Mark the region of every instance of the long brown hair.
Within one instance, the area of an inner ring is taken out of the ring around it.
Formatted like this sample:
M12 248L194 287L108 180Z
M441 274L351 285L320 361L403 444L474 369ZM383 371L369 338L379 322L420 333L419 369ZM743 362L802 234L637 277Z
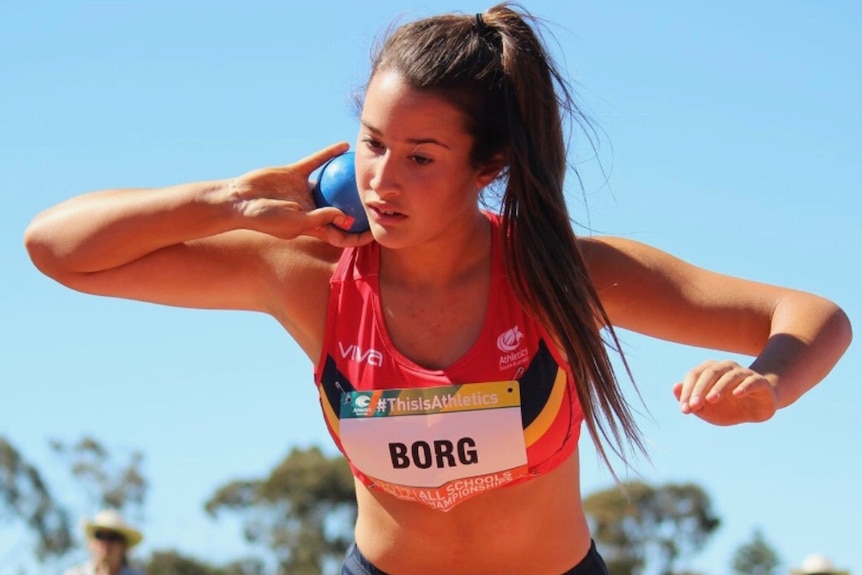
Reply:
M612 450L626 462L624 444L635 445L641 453L646 452L628 405L620 390L606 346L616 348L628 373L619 343L580 254L564 196L564 182L568 167L563 118L584 121L564 77L560 74L537 32L538 20L517 4L504 2L476 15L450 14L423 19L400 26L388 36L373 58L371 76L382 70L396 71L412 88L431 91L453 103L465 113L467 131L475 138L470 160L476 166L486 165L501 157L505 164L499 179L506 184L502 199L507 273L524 306L533 312L555 337L570 365L588 429L603 460L611 467L604 443L610 441ZM605 328L609 341L602 339L601 328Z

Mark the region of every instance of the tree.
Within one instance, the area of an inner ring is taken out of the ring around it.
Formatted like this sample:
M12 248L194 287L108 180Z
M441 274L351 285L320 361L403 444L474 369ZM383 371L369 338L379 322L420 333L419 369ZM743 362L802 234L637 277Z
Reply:
M173 550L167 551L157 551L153 552L148 562L143 568L144 573L162 575L263 575L265 571L262 563L253 559L234 562L222 567L210 565L196 559L184 556Z
M735 553L732 562L733 572L737 575L777 575L777 569L781 562L775 550L765 540L760 530L756 529L753 533L750 541L740 546Z
M118 463L116 455L112 454L98 440L85 436L75 443L66 444L58 440L53 440L49 443L53 451L65 461L71 474L78 482L89 499L89 506L95 508L112 508L125 511L142 509L146 497L148 485L142 470L143 456L139 451L130 452L127 463Z
M0 506L4 510L0 518L9 518L21 520L28 529L36 535L37 542L34 548L34 554L40 561L50 556L57 557L66 554L73 545L68 512L53 497L38 470L24 459L11 443L0 436Z
M692 556L699 552L721 522L713 513L711 501L705 491L695 484L671 484L655 487L639 481L632 481L589 495L584 501L585 510L591 522L594 537L601 547L611 575L640 575L649 561L658 565L661 575L672 575L678 559Z
M34 558L40 563L62 558L77 547L68 500L60 502L53 496L43 475L35 466L28 462L10 442L0 436L0 520L22 524L26 537L36 537L32 546ZM141 471L143 456L135 451L126 464L116 464L116 458L96 440L85 437L76 443L67 445L59 441L52 441L49 446L66 461L71 475L90 497L90 507L142 508L148 486Z
M272 553L280 573L295 575L319 575L327 563L338 561L343 555L352 538L352 526L355 520L356 508L353 479L348 465L340 455L329 459L316 446L308 449L293 449L283 461L264 479L234 481L219 488L206 504L206 511L215 517L220 511L230 511L243 516L245 540L260 545Z

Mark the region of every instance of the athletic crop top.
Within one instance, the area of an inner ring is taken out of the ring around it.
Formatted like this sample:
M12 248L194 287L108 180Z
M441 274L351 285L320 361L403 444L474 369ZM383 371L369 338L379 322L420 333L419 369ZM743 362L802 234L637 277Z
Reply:
M552 470L575 450L583 417L570 371L557 352L543 327L522 308L508 281L501 256L501 217L488 213L492 230L492 279L484 326L469 352L445 369L424 369L395 349L384 322L379 296L379 247L376 243L344 250L331 282L327 328L315 376L325 420L330 434L349 462L354 475L369 487L446 511L470 497L491 489L514 484Z

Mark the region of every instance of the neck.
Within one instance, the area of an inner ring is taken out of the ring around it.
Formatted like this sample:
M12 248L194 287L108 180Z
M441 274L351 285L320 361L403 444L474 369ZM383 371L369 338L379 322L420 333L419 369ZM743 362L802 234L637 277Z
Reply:
M382 250L380 272L381 282L391 285L396 284L403 287L418 288L429 288L445 286L457 282L475 270L477 266L484 265L490 260L488 256L491 248L490 222L482 212L477 212L475 217L468 222L453 228L437 239L408 249Z
M122 562L115 564L107 560L104 560L100 562L94 562L93 565L96 573L105 573L108 575L117 575L121 572L123 568L123 564ZM101 563L102 570L99 570L100 564Z

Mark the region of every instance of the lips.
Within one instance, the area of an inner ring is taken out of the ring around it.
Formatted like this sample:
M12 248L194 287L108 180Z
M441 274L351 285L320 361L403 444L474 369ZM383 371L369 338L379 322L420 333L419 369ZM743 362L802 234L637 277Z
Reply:
M371 213L371 216L381 224L395 223L404 219L407 217L405 214L394 209L390 206L386 206L378 204L369 204L368 207Z
M393 215L397 215L400 213L395 211L377 208L371 208L378 212L384 215L389 216Z

